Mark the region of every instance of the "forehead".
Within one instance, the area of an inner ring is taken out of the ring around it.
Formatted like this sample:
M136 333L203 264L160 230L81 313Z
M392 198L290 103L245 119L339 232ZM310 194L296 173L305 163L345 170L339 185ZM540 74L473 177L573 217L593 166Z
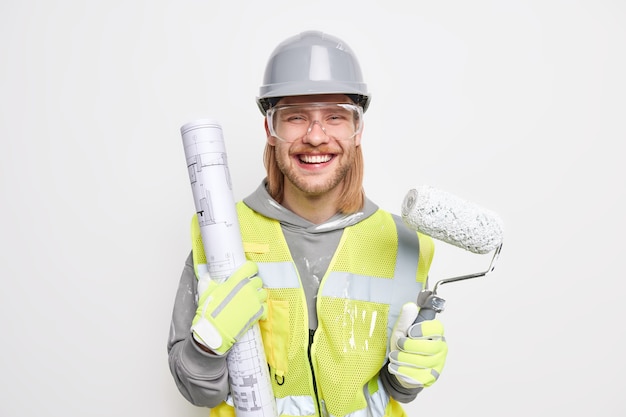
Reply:
M292 96L284 97L276 104L285 105L301 104L318 103L347 103L352 104L352 102L348 96L341 94L322 94L320 95L308 95Z

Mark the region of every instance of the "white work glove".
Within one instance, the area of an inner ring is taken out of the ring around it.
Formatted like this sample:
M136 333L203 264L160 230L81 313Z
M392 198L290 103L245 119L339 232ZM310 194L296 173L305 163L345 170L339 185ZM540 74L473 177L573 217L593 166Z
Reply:
M224 282L220 284L211 281L208 287L200 297L196 314L193 320L191 329L195 340L218 355L225 355L239 338L259 320L265 318L267 314L267 293L263 286L261 278L257 276L258 270L257 264L247 260L242 266L238 269Z
M406 388L429 387L437 380L444 366L448 349L443 333L443 324L438 320L428 320L417 324L413 324L418 314L418 306L414 303L407 303L403 307L396 323L393 328L390 343L390 349L388 371L395 376L400 384ZM411 328L411 334L420 336L407 337L407 334Z

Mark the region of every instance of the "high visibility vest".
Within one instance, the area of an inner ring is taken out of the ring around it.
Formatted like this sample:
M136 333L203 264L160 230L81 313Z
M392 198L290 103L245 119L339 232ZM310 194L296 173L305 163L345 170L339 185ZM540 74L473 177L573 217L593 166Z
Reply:
M405 417L402 407L384 391L378 375L388 356L390 335L403 304L416 301L417 295L424 288L434 251L432 238L405 228L401 219L380 209L362 221L345 229L326 273L320 283L317 300L318 327L310 344L306 301L299 275L278 221L262 216L239 201L237 209L246 257L258 264L260 275L268 292L268 318L259 322L279 415L293 417L325 416L376 417ZM192 223L193 253L195 269L206 264L197 217ZM235 416L233 408L225 402L211 410L211 417Z

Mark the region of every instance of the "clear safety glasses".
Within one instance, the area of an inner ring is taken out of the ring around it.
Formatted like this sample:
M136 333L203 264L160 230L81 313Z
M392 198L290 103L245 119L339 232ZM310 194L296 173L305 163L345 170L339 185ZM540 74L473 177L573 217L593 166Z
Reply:
M325 135L339 141L349 140L361 132L363 111L361 107L353 104L341 103L308 103L303 104L279 106L271 108L267 111L267 116L268 127L271 135L285 142L292 142L307 137L314 128L317 123Z

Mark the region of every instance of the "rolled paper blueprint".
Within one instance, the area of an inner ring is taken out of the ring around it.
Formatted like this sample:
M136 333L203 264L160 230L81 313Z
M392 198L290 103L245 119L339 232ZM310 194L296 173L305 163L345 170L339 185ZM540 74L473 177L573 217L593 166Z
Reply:
M246 261L237 216L226 152L221 126L208 118L182 125L181 130L188 172L203 243L208 264L199 266L199 276L204 277L207 271L213 281L222 282ZM201 294L205 288L199 289L197 293Z
M221 283L246 261L236 210L222 129L218 122L208 119L200 119L181 126L181 132L188 171L204 248L207 264L198 266L198 294L202 294L211 279ZM278 417L258 322L232 347L227 357L232 399L237 417Z

